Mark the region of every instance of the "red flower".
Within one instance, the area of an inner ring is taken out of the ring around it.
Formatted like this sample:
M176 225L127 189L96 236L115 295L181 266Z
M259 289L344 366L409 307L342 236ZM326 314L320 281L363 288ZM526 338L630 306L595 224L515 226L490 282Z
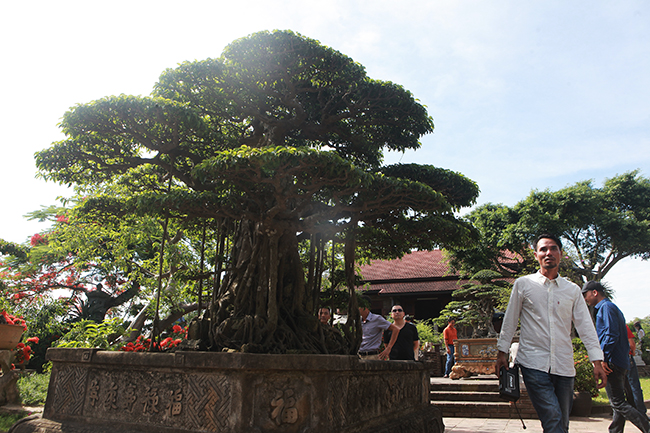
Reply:
M26 341L30 343L33 343L38 344L39 342L39 338L37 337L31 337L26 340Z
M31 245L34 246L47 243L47 238L37 233L33 235L30 240Z
M178 333L182 332L182 327L179 325L174 325L172 329L173 333Z

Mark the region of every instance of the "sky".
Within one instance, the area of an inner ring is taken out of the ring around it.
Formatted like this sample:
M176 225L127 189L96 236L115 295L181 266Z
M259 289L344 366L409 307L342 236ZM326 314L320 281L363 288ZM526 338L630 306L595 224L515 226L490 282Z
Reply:
M70 107L114 94L148 95L162 72L183 62L219 56L226 44L259 30L291 29L345 54L365 66L369 77L401 84L426 106L435 123L435 133L423 137L421 150L387 155L386 162L419 162L457 171L477 182L481 190L478 205L490 202L512 206L535 190L556 190L584 179L600 187L605 179L633 170L650 177L650 1L471 1L359 0L195 1L136 0L103 2L38 0L30 2L5 2L0 8L0 49L2 94L0 108L0 147L3 152L0 183L3 187L3 210L0 214L0 239L21 243L48 225L25 219L26 213L58 203L57 198L71 196L71 190L38 178L33 154L64 138L57 125ZM615 301L628 319L650 315L650 263L628 258L615 266L605 279L615 291Z

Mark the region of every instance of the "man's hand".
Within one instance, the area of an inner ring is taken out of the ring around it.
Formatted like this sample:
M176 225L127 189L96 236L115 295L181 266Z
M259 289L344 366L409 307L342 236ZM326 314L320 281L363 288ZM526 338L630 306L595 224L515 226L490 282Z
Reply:
M508 362L508 354L504 352L500 351L499 351L497 355L497 359L496 361L495 368L496 374L498 378L500 377L500 373L501 367L505 367L507 371L509 369Z
M381 352L378 356L380 360L385 360L389 359L389 357L392 347L386 347L384 351Z
M389 342L386 346L385 350L379 354L379 360L385 360L389 359L390 353L397 339L400 329L393 323L391 323L388 329L391 331L391 337Z
M593 361L594 371L594 375L596 379L597 384L597 388L600 389L605 387L607 382L607 375L613 371L609 367L606 362L597 361Z

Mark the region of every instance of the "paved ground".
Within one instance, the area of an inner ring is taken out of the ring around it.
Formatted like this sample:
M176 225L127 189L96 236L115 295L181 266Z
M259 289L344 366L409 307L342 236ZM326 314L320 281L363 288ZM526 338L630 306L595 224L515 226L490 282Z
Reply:
M510 433L514 432L543 433L539 420L533 419L525 419L526 430L524 430L519 419L470 418L469 418L442 418L445 425L445 433ZM570 420L570 433L599 433L608 431L608 427L611 421L611 417L572 417ZM627 421L626 428L627 431L637 431L636 427Z
M445 429L445 433L511 433L515 432L538 433L542 433L541 423L535 419L525 419L526 430L524 430L519 419L472 418L471 418L444 418ZM608 427L611 421L611 416L594 416L590 417L572 417L570 420L570 433L599 433L608 431ZM27 411L31 413L35 413L42 412L43 407L28 407L17 405L7 405L0 407L0 411ZM627 431L637 431L635 426L627 421L626 428Z

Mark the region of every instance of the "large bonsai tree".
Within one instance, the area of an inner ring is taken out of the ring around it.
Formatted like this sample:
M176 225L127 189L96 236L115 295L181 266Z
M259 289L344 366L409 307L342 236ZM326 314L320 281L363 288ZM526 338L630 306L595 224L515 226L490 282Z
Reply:
M288 30L257 33L229 44L220 58L184 63L163 73L151 97L117 96L80 105L65 114L61 126L68 138L37 154L37 164L43 177L68 184L103 186L101 192L85 200L80 209L97 217L131 214L157 216L166 228L169 221L209 225L208 236L219 253L196 276L209 278L213 285L208 313L202 322L210 328L205 341L212 350L230 349L257 352L354 353L359 345L360 329L354 295L350 297L349 319L342 338L336 331L320 326L314 314L320 280L314 256L322 255L323 241L336 239L344 244L347 287L353 292L355 250L375 257L398 257L413 249L464 243L470 239L473 232L453 215L459 208L473 204L478 193L476 184L457 173L427 165L382 165L384 148L398 151L420 148L419 138L434 129L425 108L398 84L369 79L362 66L340 53ZM309 251L306 261L300 251Z

